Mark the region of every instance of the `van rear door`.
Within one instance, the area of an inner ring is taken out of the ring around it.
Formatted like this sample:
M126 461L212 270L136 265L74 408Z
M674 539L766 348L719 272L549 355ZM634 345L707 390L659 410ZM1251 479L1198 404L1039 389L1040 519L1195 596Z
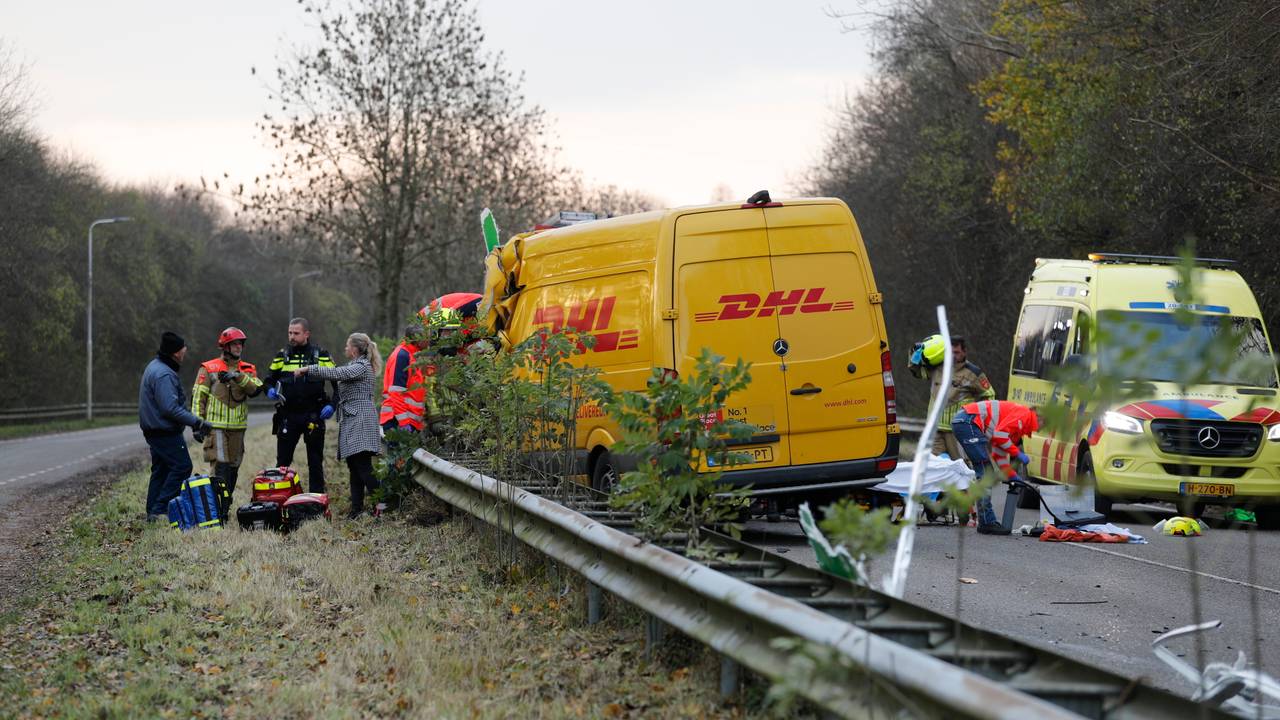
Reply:
M752 463L737 468L789 465L787 396L780 357L772 352L779 333L777 314L763 309L774 292L769 240L765 227L763 209L736 209L683 215L676 219L672 294L677 316L673 325L677 370L682 374L692 372L702 348L709 347L730 365L740 358L752 363L750 385L731 399L723 410L727 418L745 422L755 427L752 442L735 449L751 457Z
M866 257L847 210L837 203L775 207L764 210L771 257L771 268L775 289L761 311L777 318L780 336L790 347L783 361L792 464L796 465L877 457L886 452L888 437L882 358L885 348L879 307L869 303L874 284Z

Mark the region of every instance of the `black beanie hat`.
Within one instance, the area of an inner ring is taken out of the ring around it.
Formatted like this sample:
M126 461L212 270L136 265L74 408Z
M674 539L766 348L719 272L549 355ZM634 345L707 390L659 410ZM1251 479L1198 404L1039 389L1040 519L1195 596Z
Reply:
M168 331L163 333L159 350L160 354L167 356L173 355L186 346L184 339L175 333Z

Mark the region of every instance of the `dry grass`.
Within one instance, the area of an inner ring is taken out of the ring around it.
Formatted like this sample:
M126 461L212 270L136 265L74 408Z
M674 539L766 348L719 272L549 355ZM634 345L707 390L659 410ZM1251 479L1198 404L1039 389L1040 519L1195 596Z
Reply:
M580 584L528 555L518 572L497 570L489 531L461 517L424 527L422 518L439 518L422 496L391 518L312 523L291 536L226 529L183 536L161 526L146 526L139 517L146 475L129 474L70 522L62 540L62 556L27 608L0 619L0 716L123 717L739 717L750 712L717 702L714 656L686 649L646 662L636 617L614 605L607 622L586 628ZM251 433L247 469L268 464L274 442L261 429ZM329 481L337 518L346 508L346 470L332 461ZM237 502L247 500L249 480L242 478Z

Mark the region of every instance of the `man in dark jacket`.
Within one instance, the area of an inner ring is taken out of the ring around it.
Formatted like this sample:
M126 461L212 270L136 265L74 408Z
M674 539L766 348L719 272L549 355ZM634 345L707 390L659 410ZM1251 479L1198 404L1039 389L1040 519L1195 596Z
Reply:
M277 408L273 421L273 432L277 437L277 466L291 465L299 438L305 441L308 464L309 492L323 493L325 488L323 461L325 421L333 415L337 391L334 385L334 400L326 393L325 382L304 376L295 377L294 373L297 369L313 365L333 368L334 364L328 352L310 343L309 321L301 317L291 319L288 329L289 344L278 352L272 361L265 382L268 397L276 401Z
M139 392L139 423L150 448L152 467L146 502L147 520L154 521L166 515L168 502L179 494L182 481L191 476L193 467L183 434L186 427L193 427L193 435L200 441L211 429L211 425L190 412L181 385L178 372L187 350L184 340L174 332L164 332L157 356L144 369Z

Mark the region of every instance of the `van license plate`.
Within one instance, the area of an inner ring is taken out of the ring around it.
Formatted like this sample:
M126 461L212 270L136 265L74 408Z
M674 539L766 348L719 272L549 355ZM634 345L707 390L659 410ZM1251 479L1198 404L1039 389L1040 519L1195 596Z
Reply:
M736 465L740 465L760 463L769 463L774 461L773 449L770 445L761 447L747 447L731 448L728 452L737 454L739 459ZM707 465L711 468L721 464L717 459L707 456Z
M1229 497L1234 496L1234 485L1230 484L1216 483L1186 482L1180 483L1180 495L1186 495L1224 497Z

